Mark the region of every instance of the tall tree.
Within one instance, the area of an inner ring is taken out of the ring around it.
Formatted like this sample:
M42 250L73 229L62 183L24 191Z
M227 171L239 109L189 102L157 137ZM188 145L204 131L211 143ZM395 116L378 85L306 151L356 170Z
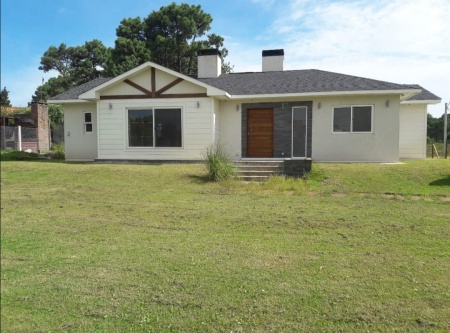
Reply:
M117 75L149 60L184 74L195 74L197 70L197 51L206 48L215 48L220 49L223 58L227 57L228 52L223 46L224 39L220 36L215 34L206 35L211 28L212 18L210 14L204 12L199 5L179 4L174 3L162 7L157 11L153 11L143 21L139 17L134 19L130 18L122 20L116 31L117 37L108 68L108 74ZM229 63L224 63L223 72L230 72L232 68Z
M11 105L11 103L9 99L9 92L6 88L6 86L2 89L1 94L1 106L4 107L10 107Z
M94 40L85 42L83 46L68 47L63 43L58 47L50 46L41 59L41 64L39 68L45 72L56 71L59 75L37 88L32 98L35 101L45 101L49 98L55 95L66 91L72 87L89 81L98 77L102 77L109 57L109 51L100 40Z
M144 24L139 17L134 19L130 18L122 20L116 31L117 38L115 42L115 47L111 51L111 55L108 62L107 71L108 76L116 76L136 67L141 64L147 61L151 61L151 53L148 47L143 33L144 29Z
M228 51L223 47L224 39L220 35L206 33L211 29L212 18L210 14L204 12L199 5L179 4L173 3L149 14L147 18L127 18L122 20L116 31L117 38L113 48L108 49L98 40L87 41L83 46L68 47L64 42L57 47L51 45L41 59L41 64L39 68L45 72L56 71L58 75L36 89L33 100L45 101L49 98L73 87L99 77L117 76L147 61L152 61L185 74L197 74L197 63L196 59L198 50L206 48L216 48L220 50L223 58L227 57ZM232 66L228 63L223 63L222 72L232 72Z

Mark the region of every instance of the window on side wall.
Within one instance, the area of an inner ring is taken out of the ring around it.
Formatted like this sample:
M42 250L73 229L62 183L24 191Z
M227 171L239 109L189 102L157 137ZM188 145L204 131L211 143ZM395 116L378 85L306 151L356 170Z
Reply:
M147 109L128 109L128 147L182 147L182 121L181 108L151 108Z
M84 112L84 129L85 133L89 133L93 132L92 115L92 113L90 112Z
M333 109L333 132L338 133L342 132L357 133L363 133L372 132L372 118L373 106L366 106L355 106L337 107Z

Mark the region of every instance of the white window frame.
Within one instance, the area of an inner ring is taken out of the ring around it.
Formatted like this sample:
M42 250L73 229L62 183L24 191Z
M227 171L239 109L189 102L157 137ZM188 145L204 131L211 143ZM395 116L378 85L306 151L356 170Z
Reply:
M375 132L373 131L374 127L373 125L374 115L374 105L370 105L366 104L368 105L347 105L337 106L333 107L331 129L333 134L369 134ZM356 107L370 107L371 109L371 130L369 131L353 131L353 108L355 108ZM343 108L347 108L345 107L350 108L351 113L350 116L350 131L346 132L342 131L334 131L334 117L335 109Z
M83 121L84 133L93 133L93 112L91 111L86 111L84 112L83 113ZM86 114L90 114L91 120L92 121L88 122L86 120ZM91 125L91 129L89 132L87 129L87 125Z
M126 127L125 128L127 149L133 150L152 149L150 150L157 149L166 149L177 150L184 149L184 141L185 143L184 134L184 108L181 106L149 106L143 105L145 106L140 106L126 107L125 110ZM155 109L180 109L181 115L181 147L155 147L156 140L155 117ZM153 146L144 147L138 146L130 146L129 139L129 117L128 110L152 110L153 122Z

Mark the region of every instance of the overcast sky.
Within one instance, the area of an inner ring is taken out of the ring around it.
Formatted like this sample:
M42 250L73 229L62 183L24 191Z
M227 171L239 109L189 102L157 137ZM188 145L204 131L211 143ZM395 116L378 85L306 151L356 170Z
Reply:
M442 98L442 103L428 108L435 118L444 113L444 103L450 101L450 0L354 0L318 0L314 1L298 0L199 0L183 2L201 5L204 11L212 15L213 19L211 31L225 37L225 46L230 51L227 59L234 67L235 72L261 70L261 51L265 49L285 49L285 69L320 69L398 83L421 85ZM62 42L69 46L78 46L89 40L98 39L111 48L114 44L115 31L122 19L130 17L146 17L150 12L168 4L173 1L123 0L1 0L1 87L6 86L10 93L10 100L14 106L25 106L42 80L57 74L38 71L40 58L50 45L59 46Z

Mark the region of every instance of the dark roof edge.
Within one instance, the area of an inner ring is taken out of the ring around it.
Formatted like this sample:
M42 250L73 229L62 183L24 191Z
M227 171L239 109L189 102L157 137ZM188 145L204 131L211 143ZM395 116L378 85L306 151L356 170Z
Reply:
M284 56L284 49L275 49L271 50L264 50L262 51L262 55L263 57L274 56Z
M221 51L220 53L219 49L202 49L197 52L198 57L199 56L216 55L220 56L221 58Z

